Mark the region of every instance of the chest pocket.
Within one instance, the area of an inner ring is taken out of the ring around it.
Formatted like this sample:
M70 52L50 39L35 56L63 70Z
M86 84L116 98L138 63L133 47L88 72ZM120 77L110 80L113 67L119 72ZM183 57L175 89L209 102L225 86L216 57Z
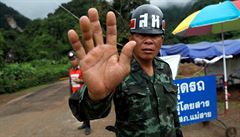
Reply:
M126 96L126 104L127 104L126 108L129 113L129 121L143 120L146 116L144 112L147 111L144 109L147 109L147 105L149 105L149 97L147 88L143 86L139 85L130 85L132 86L128 86L128 88L124 90Z
M177 91L177 86L169 83L163 83L163 85L165 89L166 92L170 93L177 94L178 90Z
M161 108L160 117L161 124L160 125L161 129L164 129L161 131L164 131L167 137L168 135L171 136L173 135L170 135L174 128L174 114L176 110L177 100L177 87L169 82L165 82L161 83L163 87L163 92L161 92L163 96L162 97L162 102L160 104Z
M167 102L168 102L166 106L169 112L170 113L174 112L176 110L177 100L177 92L178 94L177 86L174 85L169 83L163 83L164 91L164 92L167 96L166 95Z
M128 104L133 107L136 105L138 105L140 107L145 104L143 103L147 96L147 94L146 87L141 86L137 85L131 85L133 86L129 86L125 91L125 93L128 97L127 96L128 100L127 98L128 102L129 100Z

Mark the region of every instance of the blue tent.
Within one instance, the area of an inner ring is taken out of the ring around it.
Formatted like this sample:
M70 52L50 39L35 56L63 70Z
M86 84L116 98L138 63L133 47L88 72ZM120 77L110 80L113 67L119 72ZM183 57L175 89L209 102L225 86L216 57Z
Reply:
M186 58L191 60L196 58L211 59L215 57L221 56L223 55L222 50L222 43L220 42L199 42L201 43L191 44L186 44L182 43L171 45L163 45L160 50L160 55L163 56L173 55L180 54L182 58L186 59ZM226 56L230 55L237 56L235 55L240 55L240 39L236 39L238 40L226 40L224 41L225 49L225 54Z

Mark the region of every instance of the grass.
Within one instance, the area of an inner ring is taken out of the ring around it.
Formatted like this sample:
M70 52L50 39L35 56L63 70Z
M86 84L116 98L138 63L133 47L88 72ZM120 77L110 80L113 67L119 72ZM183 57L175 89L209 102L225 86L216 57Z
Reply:
M35 92L41 89L49 86L49 84L43 84L45 85L40 85L26 89L18 91L18 92L11 93L1 94L0 97L0 105L4 104L15 98L25 95L32 92Z

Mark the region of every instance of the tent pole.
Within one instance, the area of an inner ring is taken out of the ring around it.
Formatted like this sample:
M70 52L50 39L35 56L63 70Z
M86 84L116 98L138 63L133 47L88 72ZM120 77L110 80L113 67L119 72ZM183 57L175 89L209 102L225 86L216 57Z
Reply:
M221 34L222 42L222 46L223 58L223 62L224 76L224 85L225 99L225 111L226 113L229 107L228 104L228 85L227 81L228 81L227 73L226 64L225 51L224 38L223 27L223 23L221 23L222 30Z

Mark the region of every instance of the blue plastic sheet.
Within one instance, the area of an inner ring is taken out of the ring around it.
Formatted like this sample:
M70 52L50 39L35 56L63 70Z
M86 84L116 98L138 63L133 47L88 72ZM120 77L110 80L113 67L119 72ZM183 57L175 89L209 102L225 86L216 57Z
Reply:
M161 49L160 50L160 55L162 56L166 56L180 54L182 58L187 58L191 60L192 59L199 58L210 59L223 55L222 50L223 46L222 41L218 41L220 42L202 42L194 44L188 44L180 43L172 45L163 45ZM235 55L240 55L240 39L236 39L238 40L225 40L224 42L225 50L225 54L226 56L230 55L237 56Z

